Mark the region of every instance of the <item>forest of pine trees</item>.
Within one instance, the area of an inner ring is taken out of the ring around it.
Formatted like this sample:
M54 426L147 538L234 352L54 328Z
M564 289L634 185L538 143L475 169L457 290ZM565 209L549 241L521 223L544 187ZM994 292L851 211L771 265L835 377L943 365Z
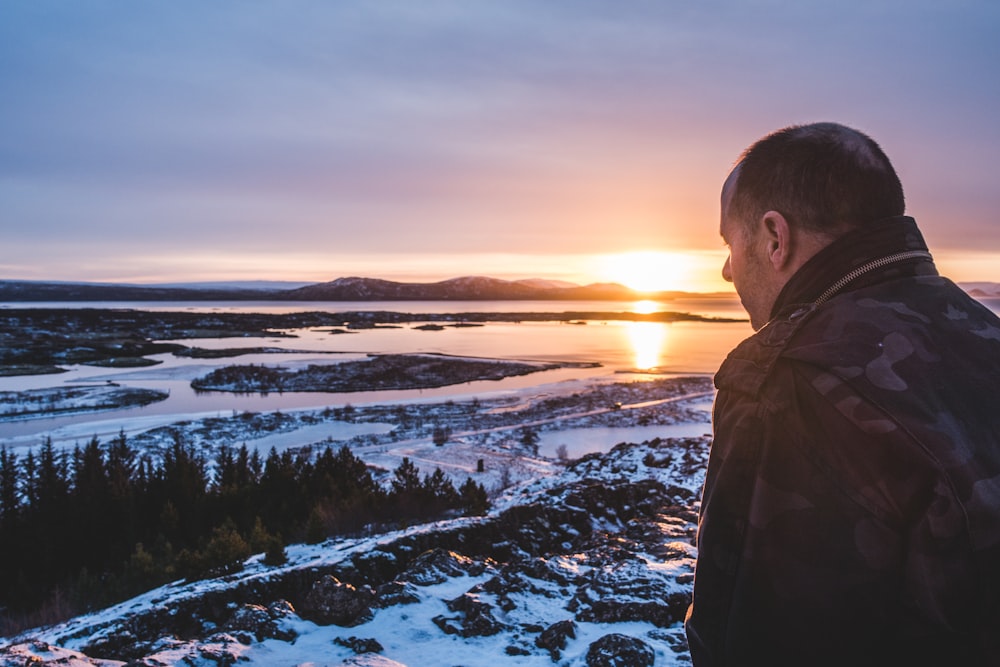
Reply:
M364 463L347 448L275 452L273 448L264 461L255 451L222 447L212 462L178 441L160 456L138 455L122 433L105 447L95 437L85 447L59 451L48 441L39 450L20 457L0 447L0 635L34 624L51 622L112 603L177 578L194 579L238 570L249 555L264 552L267 564L284 563L286 542L320 542L328 537L356 532L374 524L389 525L429 520L450 512L481 514L488 508L486 490L470 478L458 490L440 469L421 479L417 467L407 459L393 472L389 489L378 483Z

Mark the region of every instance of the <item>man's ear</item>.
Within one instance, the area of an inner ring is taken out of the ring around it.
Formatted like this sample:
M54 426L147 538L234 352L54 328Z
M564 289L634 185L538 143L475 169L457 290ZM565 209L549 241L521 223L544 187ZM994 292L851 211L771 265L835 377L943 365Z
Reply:
M792 230L786 218L779 212L771 210L762 215L760 231L763 235L767 260L778 273L784 271L790 267L793 259L793 235Z

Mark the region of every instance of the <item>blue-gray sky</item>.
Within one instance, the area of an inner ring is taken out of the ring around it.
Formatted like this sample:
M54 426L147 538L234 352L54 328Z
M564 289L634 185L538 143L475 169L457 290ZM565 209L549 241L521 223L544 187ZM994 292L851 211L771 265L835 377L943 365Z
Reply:
M498 0L330 2L59 0L10 0L0 5L0 278L118 281L161 281L265 278L321 281L349 274L421 281L474 274L590 281L624 277L609 255L660 251L664 286L714 289L723 255L718 233L718 192L740 150L765 133L789 124L831 119L863 129L883 145L901 174L909 203L944 271L961 280L1000 280L1000 193L994 170L1000 139L1000 4L992 0L846 0L842 2L739 0L597 2Z

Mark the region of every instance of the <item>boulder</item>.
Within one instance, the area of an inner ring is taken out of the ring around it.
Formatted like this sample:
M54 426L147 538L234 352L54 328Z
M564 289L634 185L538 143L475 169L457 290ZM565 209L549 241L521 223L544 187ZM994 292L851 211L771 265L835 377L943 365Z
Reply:
M507 628L493 616L493 606L481 600L474 594L467 593L447 603L449 609L454 612L460 612L460 616L450 617L441 615L433 618L433 622L446 633L459 635L463 637L486 636L496 635Z
M586 658L586 667L650 667L654 666L655 654L651 647L640 639L617 633L613 633L604 636L594 642L589 646Z
M380 653L384 650L383 646L374 638L359 638L354 636L347 638L336 638L332 641L338 645L351 649L355 654Z
M420 597L415 587L411 583L395 580L381 585L376 588L376 605L380 608L384 608L399 605L420 603Z
M340 667L408 667L403 664L380 655L368 653L350 657L340 663Z
M357 588L351 584L342 582L331 575L326 575L314 583L301 606L300 616L321 625L335 625L350 627L368 621L372 616L371 607L375 598L374 593L367 587Z
M587 584L580 586L568 606L575 614L578 621L599 623L648 622L662 629L684 620L691 598L690 589L677 581L677 577L683 575L688 571L683 567L677 567L671 570L652 570L644 558L625 552L603 563L602 567L594 569Z
M565 649L567 644L567 638L576 638L576 627L572 620L562 620L551 625L543 631L535 641L535 645L540 648L546 649L549 653L553 662L557 662L561 657L561 651Z
M428 586L442 583L451 578L464 575L477 576L483 572L485 568L483 564L460 554L440 548L435 548L424 552L415 558L398 578L418 586Z
M287 601L281 600L273 602L267 607L254 604L244 604L236 610L225 625L225 629L234 632L244 631L251 634L259 641L272 638L290 642L296 638L297 634L293 629L279 627L279 621L293 614L294 610Z

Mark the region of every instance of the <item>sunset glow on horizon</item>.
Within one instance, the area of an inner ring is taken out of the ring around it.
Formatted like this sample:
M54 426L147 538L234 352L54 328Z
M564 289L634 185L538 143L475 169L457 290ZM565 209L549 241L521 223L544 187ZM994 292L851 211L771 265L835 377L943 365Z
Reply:
M639 292L649 293L672 290L689 291L705 291L692 287L696 284L703 285L693 274L692 256L679 253L655 251L635 251L602 257L601 273L607 281L621 284Z

